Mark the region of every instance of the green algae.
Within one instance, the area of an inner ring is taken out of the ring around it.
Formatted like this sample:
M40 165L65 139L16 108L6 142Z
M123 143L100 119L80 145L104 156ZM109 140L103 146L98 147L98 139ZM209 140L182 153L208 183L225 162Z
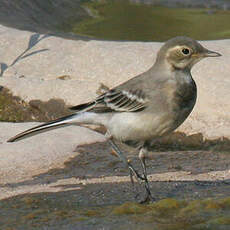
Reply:
M101 217L105 216L105 213L103 208L95 208L93 209L92 209L80 211L80 214L84 217Z
M214 219L209 222L213 224L224 225L230 225L230 216L225 217L223 216L224 217L219 217Z
M160 200L157 202L143 205L132 202L128 202L118 205L91 206L93 207L80 206L68 197L67 200L57 201L54 196L50 197L43 194L30 194L16 197L0 201L0 216L2 229L12 228L18 226L20 227L15 229L39 229L45 226L57 226L57 230L59 226L64 226L68 223L78 226L78 224L86 224L87 226L96 227L96 223L102 223L107 226L114 226L110 229L114 229L122 222L122 226L138 229L148 230L152 229L159 230L212 230L225 229L223 227L230 228L230 197L219 199L182 200L169 198Z
M146 206L136 203L128 202L126 203L125 203L119 206L114 208L112 212L113 214L118 215L126 215L137 214L141 214L145 213L149 210L148 206Z
M182 229L184 230L189 229L212 229L212 226L209 227L210 223L214 223L220 225L230 225L230 209L229 202L230 198L226 198L222 199L216 200L211 199L199 200L188 201L171 199L164 199L152 204L146 205L140 208L138 204L132 203L127 203L115 208L112 214L121 215L125 215L129 214L129 219L131 214L133 215L133 220L137 221L141 221L147 223L151 223L157 227L156 229L164 230L165 229L171 230ZM139 214L138 216L135 214ZM140 210L142 211L135 211Z
M174 36L185 35L201 40L220 39L230 38L229 24L230 18L230 10L216 10L211 12L207 9L170 8L158 6L154 6L142 4L132 4L127 1L111 0L106 1L88 1L83 3L83 7L90 13L90 17L88 17L79 22L72 19L70 19L64 24L68 27L61 27L63 31L84 35L95 38L113 40L129 40L152 41L164 41Z

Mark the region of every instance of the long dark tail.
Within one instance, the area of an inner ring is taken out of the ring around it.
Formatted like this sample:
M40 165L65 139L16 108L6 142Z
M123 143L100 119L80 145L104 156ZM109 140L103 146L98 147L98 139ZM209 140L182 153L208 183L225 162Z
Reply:
M81 115L85 114L84 112L88 111L93 107L94 107L96 103L95 101L87 103L78 105L70 108L70 109L75 111L75 114L69 115L46 123L32 128L25 131L9 139L7 142L11 142L18 141L25 138L50 130L55 129L59 127L67 126L73 124L71 123L76 123L87 122L87 116L81 116Z
M67 116L51 121L46 123L32 128L25 131L9 139L7 142L11 142L18 141L25 138L50 130L60 127L64 126L71 125L71 121L75 119L73 118L76 118L78 114L75 114Z

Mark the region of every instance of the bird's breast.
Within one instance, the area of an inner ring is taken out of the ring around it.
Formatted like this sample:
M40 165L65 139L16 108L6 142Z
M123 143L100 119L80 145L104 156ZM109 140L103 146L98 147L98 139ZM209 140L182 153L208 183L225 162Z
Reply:
M175 122L179 123L179 125L186 119L191 112L195 104L197 96L197 90L195 82L191 77L191 81L183 82L183 81L178 84L177 85L176 89L173 95L172 108L175 118Z

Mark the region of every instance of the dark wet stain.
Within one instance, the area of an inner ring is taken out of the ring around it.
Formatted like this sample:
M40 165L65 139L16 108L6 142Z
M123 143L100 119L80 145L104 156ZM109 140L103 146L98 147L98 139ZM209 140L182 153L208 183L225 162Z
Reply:
M2 87L0 91L0 121L14 122L31 121L47 121L63 116L67 115L70 113L63 99L50 99L49 101L45 102L38 100L32 100L28 103L24 101L18 96L13 96L11 92L7 88Z

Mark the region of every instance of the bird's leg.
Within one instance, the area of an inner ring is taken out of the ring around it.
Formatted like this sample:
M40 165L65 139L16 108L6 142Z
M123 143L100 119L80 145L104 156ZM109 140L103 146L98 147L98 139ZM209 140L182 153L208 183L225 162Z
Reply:
M134 175L139 184L139 186L141 185L141 181L145 179L135 170L130 161L128 161L121 151L111 138L110 137L109 142L113 149L116 153L118 156L129 170L130 175L130 179L133 189L135 195L135 199L137 199L139 195L139 194L136 190L134 183L133 177Z
M131 162L126 159L126 158L115 143L114 142L111 137L109 140L109 142L111 145L113 149L117 154L120 159L122 160L125 165L129 170L130 175L130 179L133 189L135 195L135 199L139 200L138 199L139 194L136 190L134 183L133 176L135 177L140 187L141 185L141 183L144 179L135 169L132 165Z
M130 176L131 182L133 185L133 176L135 176L136 180L139 181L144 179L135 169L132 165L126 158L118 147L110 137L109 142L113 149L116 153L118 156L129 170L130 172Z
M147 143L144 143L144 144L139 153L139 159L140 159L143 171L144 182L145 184L146 195L145 198L139 203L144 203L150 201L154 202L156 200L152 195L150 189L149 182L147 177L146 162L146 156L148 153L147 147Z

